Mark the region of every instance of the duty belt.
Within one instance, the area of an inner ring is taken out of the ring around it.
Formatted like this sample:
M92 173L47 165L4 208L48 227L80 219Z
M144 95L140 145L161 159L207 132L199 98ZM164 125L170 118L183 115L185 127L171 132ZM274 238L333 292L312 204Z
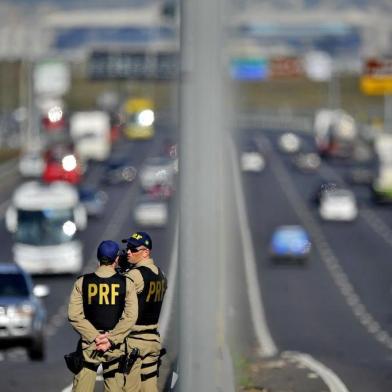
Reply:
M156 329L144 329L146 330L135 331L131 331L128 336L131 336L145 334L154 334L160 336L160 334L158 330Z

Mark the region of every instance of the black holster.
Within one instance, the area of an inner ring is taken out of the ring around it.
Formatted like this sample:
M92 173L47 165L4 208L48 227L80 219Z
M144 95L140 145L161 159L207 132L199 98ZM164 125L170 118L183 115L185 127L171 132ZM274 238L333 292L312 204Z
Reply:
M127 349L127 345L125 342L125 354L120 357L118 371L121 373L125 374L129 374L133 366L140 354L140 352L138 348L132 348L131 352L129 354Z
M64 357L67 367L70 371L76 375L77 374L81 371L84 366L83 352L82 351L81 341L78 342L77 350L68 354L64 355Z

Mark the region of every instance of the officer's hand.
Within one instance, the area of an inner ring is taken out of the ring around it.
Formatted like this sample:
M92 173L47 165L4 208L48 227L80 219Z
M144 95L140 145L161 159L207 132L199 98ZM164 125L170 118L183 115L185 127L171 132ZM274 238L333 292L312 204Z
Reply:
M98 344L100 345L96 345L98 351L106 352L112 345L110 341L107 341L109 342Z
M108 334L107 332L103 334L99 334L95 339L95 342L98 347L100 344L107 343L108 341Z

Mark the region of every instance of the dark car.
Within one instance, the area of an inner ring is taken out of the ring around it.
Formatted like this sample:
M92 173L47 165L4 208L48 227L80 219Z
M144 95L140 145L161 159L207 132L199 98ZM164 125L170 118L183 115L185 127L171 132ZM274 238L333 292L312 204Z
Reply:
M102 190L97 189L93 187L86 186L82 186L78 188L79 198L80 201L84 206L89 217L90 216L96 216L94 217L100 216L104 213L105 207L108 200L108 194Z
M106 163L106 165L102 181L106 184L113 185L124 183L129 183L135 180L137 174L137 170L132 164L128 162L126 158L120 157L115 157L109 159Z
M26 347L30 359L37 360L42 360L45 354L44 345L44 327L46 319L46 311L39 297L45 297L49 292L47 286L41 285L33 286L30 276L16 264L10 263L0 263L0 347L7 348L14 346L21 346Z
M292 161L295 167L299 170L304 173L312 173L316 172L319 168L321 164L321 160L318 154L311 152L307 153L298 153L297 155L293 157Z
M358 167L360 168L352 168L347 174L347 182L348 182L353 185L365 185L370 186L373 182L376 176L373 169L364 168Z

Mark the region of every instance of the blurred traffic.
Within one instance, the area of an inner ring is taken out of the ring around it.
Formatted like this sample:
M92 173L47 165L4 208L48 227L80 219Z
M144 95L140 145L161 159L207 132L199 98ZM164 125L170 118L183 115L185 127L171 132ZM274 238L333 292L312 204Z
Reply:
M141 97L122 97L116 93L111 93L110 109L105 106L108 102L108 92L103 92L97 99L95 106L83 111L69 111L62 95L50 90L50 86L45 86L45 95L36 92L34 96L33 114L21 145L17 168L20 179L9 195L4 216L4 226L11 235L9 264L1 264L1 277L4 281L1 306L3 310L2 323L1 347L7 350L26 348L29 358L42 361L46 356L46 337L47 319L45 305L39 298L48 296L47 276L69 276L66 280L83 271L87 251L82 232L94 232L96 224L104 224L110 210L117 201L116 189L130 189L135 195L135 201L129 200L130 218L134 226L143 229L161 229L167 227L171 218L170 205L175 192L178 167L176 136L173 131L166 131L156 139L155 124L155 111L153 99ZM58 72L60 77L65 64L61 62L60 69L56 70L56 64L39 70L39 78L48 77L54 72ZM35 279L43 280L46 284L32 287L31 276ZM151 153L134 154L140 146L147 151L154 145ZM41 84L48 83L40 79ZM61 294L67 295L67 290Z

